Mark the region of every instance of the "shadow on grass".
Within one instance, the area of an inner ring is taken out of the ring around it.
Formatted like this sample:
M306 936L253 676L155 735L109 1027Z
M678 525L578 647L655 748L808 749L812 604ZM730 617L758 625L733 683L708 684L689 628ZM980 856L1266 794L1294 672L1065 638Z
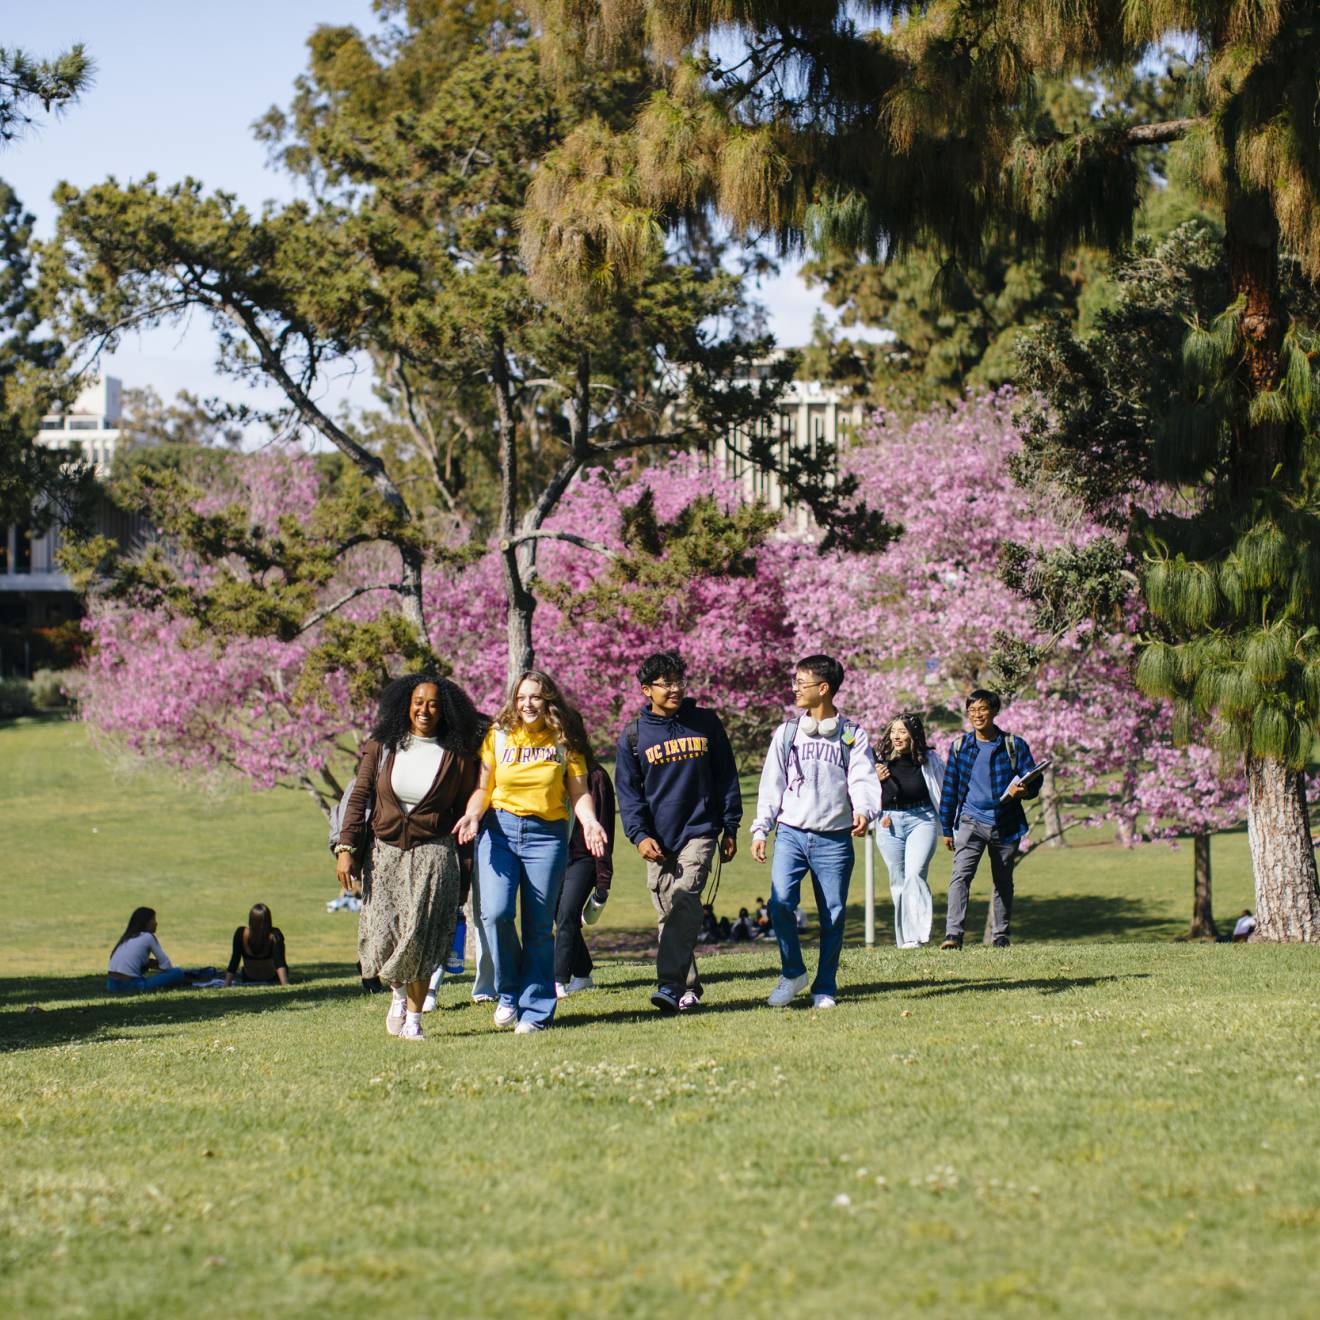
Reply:
M125 1030L218 1019L238 1013L256 1013L306 1007L364 995L354 967L340 963L301 964L293 971L296 978L290 987L235 987L230 989L196 990L192 988L113 996L105 990L105 977L45 978L0 978L0 1052L56 1046L81 1041L101 1041L125 1038Z

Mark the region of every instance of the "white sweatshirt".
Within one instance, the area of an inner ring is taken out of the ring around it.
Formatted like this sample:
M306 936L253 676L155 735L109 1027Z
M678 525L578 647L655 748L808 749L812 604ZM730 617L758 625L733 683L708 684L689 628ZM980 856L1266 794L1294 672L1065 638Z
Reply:
M410 814L431 788L445 753L436 738L424 738L410 733L393 757L390 770L390 783L396 797L405 814Z
M852 829L854 812L863 814L869 822L880 813L881 787L870 755L868 734L858 725L851 726L854 737L845 771L843 738L844 722L841 716L838 730L830 737L807 735L799 724L791 748L785 756L786 722L776 728L760 780L756 816L752 828L753 837L765 838L777 824L815 832L831 832Z

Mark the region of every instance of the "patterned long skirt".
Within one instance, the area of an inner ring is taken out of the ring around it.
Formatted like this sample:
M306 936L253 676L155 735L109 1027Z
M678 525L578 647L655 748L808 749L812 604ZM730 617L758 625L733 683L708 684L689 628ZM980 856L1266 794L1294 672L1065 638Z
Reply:
M455 930L460 886L460 869L454 839L447 837L416 845L407 852L376 839L363 876L363 904L360 912L358 951L364 977L377 976L392 986L426 979L443 963Z

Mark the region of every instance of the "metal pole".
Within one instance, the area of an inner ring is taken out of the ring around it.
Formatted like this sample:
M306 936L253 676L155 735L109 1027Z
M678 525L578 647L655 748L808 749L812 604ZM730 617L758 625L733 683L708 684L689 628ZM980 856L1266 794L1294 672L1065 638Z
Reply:
M870 948L875 942L875 873L874 850L872 831L868 830L863 837L863 844L865 851L864 869L865 879L865 945Z

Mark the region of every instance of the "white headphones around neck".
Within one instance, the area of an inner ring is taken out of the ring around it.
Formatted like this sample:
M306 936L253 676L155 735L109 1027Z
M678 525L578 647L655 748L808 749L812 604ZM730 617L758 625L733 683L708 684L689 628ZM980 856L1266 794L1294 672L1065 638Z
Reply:
M820 721L808 716L804 716L800 718L799 727L808 737L832 737L837 731L839 727L839 721L837 717L832 716Z

